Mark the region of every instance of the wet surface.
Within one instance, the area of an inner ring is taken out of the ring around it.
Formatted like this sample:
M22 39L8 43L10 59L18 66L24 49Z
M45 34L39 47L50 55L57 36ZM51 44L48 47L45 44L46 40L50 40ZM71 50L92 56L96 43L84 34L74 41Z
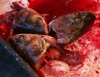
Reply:
M29 7L36 10L37 11L42 14L48 14L50 15L46 17L46 21L49 22L53 19L53 17L55 18L61 15L67 14L72 12L81 11L94 11L92 12L96 13L97 18L96 19L95 23L93 25L92 29L89 30L89 32L75 42L73 44L65 46L66 49L75 51L82 52L85 56L86 54L86 58L84 64L81 68L76 71L69 71L71 72L67 75L60 76L63 77L100 77L100 0L29 0ZM5 0L8 1L7 5L8 3L8 6L10 1L13 1L11 0ZM51 77L53 76L45 75L45 77ZM0 4L6 5L2 3L1 3ZM3 10L6 11L6 9ZM0 76L0 77L4 77L2 76ZM21 0L24 1L26 0ZM0 71L1 73L1 69ZM45 73L44 71L43 73ZM5 77L7 77L6 75ZM2 0L0 1L1 2Z

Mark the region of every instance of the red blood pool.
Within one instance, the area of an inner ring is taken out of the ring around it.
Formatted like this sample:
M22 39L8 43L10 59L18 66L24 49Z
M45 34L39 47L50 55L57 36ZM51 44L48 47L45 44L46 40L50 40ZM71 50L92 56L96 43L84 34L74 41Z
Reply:
M49 22L53 19L55 18L53 17L58 17L58 16L66 14L77 11L84 11L82 10L97 12L100 5L100 2L96 3L98 2L94 2L97 0L28 0L29 2L29 7L32 8L42 14L50 14L46 17L46 21ZM79 55L80 56L73 54L65 54L61 57L61 61L62 59L63 61L68 63L70 66L71 64L74 65L77 63L80 63L84 61L84 58L83 57ZM54 66L58 64L58 65L60 64L64 65L60 62L55 61L51 61L49 62L44 66L46 67L44 67L46 72L50 74L53 74L54 71L55 76L56 74L60 75L61 73L59 73L58 69L56 69L56 73L54 69L58 66L54 67ZM4 24L0 24L0 36L4 38L4 39L8 39L7 38L9 34L9 29L10 31L9 27ZM93 41L96 47L98 46L99 49L100 47L100 43L98 37L99 39L99 33L96 37L95 35L96 38L93 38L93 34L90 32L91 33L85 36L89 39L89 40L93 39ZM62 67L66 66L67 70L66 71L68 71L68 67L69 69L68 64L67 66L64 62L65 65ZM81 42L81 43L83 47L86 43L85 42ZM64 70L66 69L63 70L64 72L62 72L63 74L66 73ZM99 72L97 71L95 72L99 74ZM97 59L98 58L95 58L95 62ZM51 69L52 71L48 70ZM72 49L73 51L73 46ZM47 68L48 66L48 69L46 69ZM40 76L42 77L41 74ZM99 28L98 26L97 28ZM100 24L99 25L100 27ZM90 39L89 38L90 36ZM48 71L50 72L47 72Z

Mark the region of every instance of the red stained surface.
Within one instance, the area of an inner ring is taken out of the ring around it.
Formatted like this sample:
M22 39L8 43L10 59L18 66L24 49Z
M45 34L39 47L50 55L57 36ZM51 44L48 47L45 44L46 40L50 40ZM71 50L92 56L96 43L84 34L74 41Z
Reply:
M8 26L4 23L0 23L0 37L1 37L5 40L7 40L7 38L9 35L10 31L10 27ZM0 19L2 19L3 15L0 15Z
M98 8L99 3L98 3L93 0L47 0L49 1L45 0L29 0L30 4L29 2L29 7L34 9L40 13L43 14L49 14L48 18L47 16L46 18L48 23L49 22L54 18L55 18L55 15L57 17L61 15L67 14L68 13L77 11L81 11L85 10L86 12L86 10L91 11L96 11Z
M83 77L83 76L84 75L84 77L92 77L90 76L92 75L94 77L96 74L92 73L93 72L91 70L95 69L98 68L94 66L96 65L91 65L92 61L91 63L91 61L94 54L90 54L92 55L92 57L88 57L90 56L88 55L94 51L96 51L96 49L100 49L100 40L99 42L100 36L99 38L100 34L100 15L99 8L100 2L96 2L100 0L95 1L97 0L93 1L95 0L47 0L49 1L45 0L30 0L30 2L29 7L34 9L38 11L39 13L44 14L50 14L46 17L46 21L49 22L53 19L61 15L67 14L72 12L79 11L92 11L96 14L97 18L94 24L93 25L92 29L91 29L83 36L72 44L65 46L65 50L66 49L74 51L77 51L83 53L87 59L86 60L84 63L84 64L88 64L87 65L83 65L83 69L82 67L80 70L73 73L71 75L75 77ZM84 70L86 71L86 68L84 67L87 67L87 70L89 70L89 68L91 72L90 74L90 72L84 72L84 74L82 74L81 75L81 71L83 73L82 70L84 71ZM98 62L98 59L97 58L93 59L97 62ZM88 65L90 65L89 67L86 66ZM96 71L97 74L100 72L98 72ZM94 68L92 69L91 69L90 68ZM89 62L88 60L89 58Z
M45 77L43 73L40 71L35 71L40 75L38 76Z
M93 51L93 49L95 50L98 49L100 50L100 12L99 10L100 4L99 0L95 1L97 0L29 0L29 7L34 9L40 13L43 14L49 14L49 15L45 17L45 19L48 23L53 19L61 15L62 15L73 12L78 11L94 11L92 12L96 13L97 18L94 24L93 25L92 29L87 32L89 33L87 33L78 40L74 42L74 43L67 46L65 46L65 50L66 49L74 51L78 51L82 53L87 56ZM0 36L3 37L6 41L6 37L7 38L9 34L9 30L10 30L8 26L3 23L4 24L0 24ZM78 72L82 72L79 70L77 73L75 70L75 74L71 74L75 76L73 77L82 77L82 75ZM83 74L88 74L83 77L91 77L94 75L90 76L90 74L86 73ZM92 62L90 61L88 61L88 58L87 61L84 63L88 65L92 64L87 63L87 62ZM41 76L42 77L44 77L40 71L38 71ZM98 61L98 57L97 57L93 60ZM98 74L99 74L99 71L94 71ZM90 69L93 66L89 66ZM99 56L100 58L100 54L98 54ZM90 48L93 47L94 47L94 48ZM89 57L90 60L91 58ZM83 67L85 68L84 65ZM93 69L95 68L94 66ZM96 67L99 68L100 68L100 67Z

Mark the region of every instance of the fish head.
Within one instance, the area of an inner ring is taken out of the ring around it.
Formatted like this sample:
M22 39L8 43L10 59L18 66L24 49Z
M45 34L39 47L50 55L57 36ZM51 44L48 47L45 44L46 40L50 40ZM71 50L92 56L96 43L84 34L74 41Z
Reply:
M50 48L50 44L46 41L45 40L45 39L40 36L42 35L34 34L19 34L11 36L8 38L8 41L11 47L16 51L22 56L27 58L28 55L28 58L32 58L32 62L33 61L36 63L37 62L39 58L41 58L48 48L49 46Z
M45 49L44 48L45 41L38 36L40 35L26 34L16 34L18 35L10 36L8 40L8 41L12 47L16 50L21 52L25 52L32 56L32 55L35 56L39 55L41 53L43 53L41 52Z
M56 34L58 41L59 44L68 44L74 42L76 40L88 31L92 26L92 25L94 22L96 18L96 15L94 13L87 11L78 11L80 12L75 12L64 15L57 18L49 23L49 27L53 28L52 29Z
M14 32L17 33L28 33L41 34L48 34L48 27L46 22L42 16L37 12L34 10L29 8L25 8L25 9L20 10L14 18L13 24L14 26Z

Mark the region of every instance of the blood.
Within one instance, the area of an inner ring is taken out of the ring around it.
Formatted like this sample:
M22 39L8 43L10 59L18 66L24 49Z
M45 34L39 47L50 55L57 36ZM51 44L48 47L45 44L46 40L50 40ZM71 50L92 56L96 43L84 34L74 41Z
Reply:
M94 71L98 74L100 73L98 71Z
M100 3L98 3L92 0L73 0L68 2L70 3L66 2L68 0L27 0L29 1L29 5L28 7L33 9L37 11L41 14L48 14L50 15L46 16L46 22L49 23L53 18L54 20L54 16L56 18L61 15L67 14L73 12L80 11L84 11L84 10L96 12L97 11L99 6L97 5L100 5ZM10 30L9 26L4 23L0 23L0 36L5 40L7 40L8 35L9 37ZM89 40L93 39L91 40L95 43L92 44L96 44L94 45L98 47L96 48L100 48L100 43L98 39L99 33L96 37L96 40L94 37L91 33L91 32L86 35L86 36ZM81 44L82 44L82 46L86 45L86 43L81 41L82 40L77 41ZM41 77L45 77L44 76L41 72L42 71L37 71L37 72ZM75 47L74 43L73 46L71 46L72 51ZM0 15L0 20L2 17L2 15ZM99 73L97 70L96 73ZM100 28L100 24L98 24L99 26ZM97 60L97 58L94 59ZM66 48L67 50L67 45Z
M77 0L47 0L49 1L45 0L40 0L42 1L38 0L29 0L29 7L36 10L37 11L42 14L49 14L46 18L47 20L45 21L50 22L56 15L56 17L66 14L73 12L80 11L84 11L85 10L90 11L94 11L98 9L96 8L93 8L93 6L97 6L96 7L99 5L97 2L89 0L81 0L83 1Z
M37 71L38 70L34 70L40 75L38 76L45 77L43 73L39 70Z
M35 1L30 0L29 7L34 9L38 11L39 13L44 14L42 13L46 14L50 14L46 17L46 21L49 23L53 18L54 20L54 16L56 18L61 15L67 14L72 12L81 11L91 11L95 12L97 11L99 7L98 7L100 3L98 3L92 0L73 0L68 3L69 4L65 4L67 0L47 0L49 1L44 0L38 1L40 0L33 0ZM81 44L81 49L79 50L78 48L79 52L85 53L83 54L86 55L90 53L90 52L91 51L87 50L87 52L83 52L87 49L89 48L87 48L88 46L88 44L84 41L85 37L84 39L83 37L77 41L80 46ZM86 39L87 39L91 41L91 39L93 43L94 41L93 45L94 43L96 47L99 48L100 48L100 43L98 38L99 34L95 37L97 37L96 39L91 32L91 30L89 33L85 35ZM75 48L77 49L76 45L73 43L72 45L66 46L66 50L67 48L71 48L71 50L74 50ZM100 24L98 24L99 28L100 26ZM98 71L95 72L98 73ZM92 25L95 26L96 26L96 25Z
M6 42L7 40L7 39L9 35L10 31L10 27L5 24L6 23L1 23L0 26L0 37L2 37Z
M100 3L98 3L94 1L89 0L87 1L84 0L80 2L80 0L71 0L73 1L69 0L51 0L45 1L47 0L40 0L42 1L38 0L28 0L29 4L29 6L28 7L33 9L37 11L41 14L48 14L50 15L46 16L46 20L48 23L53 19L54 19L55 16L57 19L58 16L70 13L70 12L81 11L85 10L90 11L92 10L93 11L97 10L97 8L99 4ZM23 4L20 0L19 3ZM1 18L2 16L3 15L0 16ZM2 34L3 33L0 34L1 36ZM95 6L94 8L92 7ZM5 36L4 38L6 39ZM65 5L66 3L66 7ZM81 5L82 3L82 7Z
M96 57L95 56L94 61L97 61L98 59L98 57Z

